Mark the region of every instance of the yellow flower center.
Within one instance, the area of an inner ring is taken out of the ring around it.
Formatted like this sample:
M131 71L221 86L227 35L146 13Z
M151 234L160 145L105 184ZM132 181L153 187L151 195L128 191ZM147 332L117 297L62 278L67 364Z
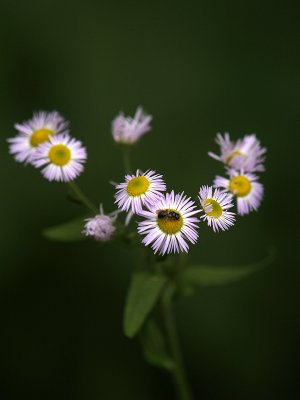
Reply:
M245 176L242 175L231 178L230 181L229 188L236 196L241 197L247 196L251 190L252 186L250 180Z
M178 233L181 229L183 225L183 220L181 214L179 213L175 210L169 209L165 209L167 210L161 210L158 214L157 221L158 227L159 225L160 230L169 235Z
M239 156L245 156L244 154L239 151L235 150L235 152L234 150L228 158L227 156L227 160L226 158L225 163L228 165L230 165L230 163L234 157Z
M32 147L36 147L40 144L48 140L49 136L53 135L54 133L53 131L45 128L41 128L33 132L33 133L30 139L30 143Z
M50 161L54 164L58 166L62 166L67 165L71 158L71 153L70 149L67 146L60 144L57 145L54 145L50 150L48 154Z
M127 193L131 196L139 196L145 193L148 189L150 185L150 183L148 179L144 176L139 176L131 179L128 183L126 189Z
M207 200L206 198L205 204L211 208L211 211L206 213L208 216L217 218L221 217L221 216L223 212L222 208L218 202L210 198L208 198Z

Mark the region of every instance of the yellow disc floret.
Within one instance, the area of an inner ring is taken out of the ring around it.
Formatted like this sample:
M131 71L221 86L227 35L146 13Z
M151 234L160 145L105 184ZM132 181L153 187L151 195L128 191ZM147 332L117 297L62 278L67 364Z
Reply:
M207 207L212 211L206 212L207 216L208 216L216 218L222 217L221 216L223 212L222 208L218 202L210 198L209 198L205 200L205 206L209 206Z
M145 193L148 189L150 185L150 183L148 179L144 176L139 176L132 178L128 183L126 189L127 193L131 196L139 196Z
M245 156L244 154L237 150L236 150L232 152L231 155L226 158L225 163L228 165L230 165L230 163L234 157L239 156Z
M181 214L176 211L177 210L168 209L164 211L163 209L164 213L162 217L157 216L157 222L159 227L161 231L169 235L178 233L181 229L183 225L183 220Z
M230 189L235 195L239 197L243 197L247 196L250 192L252 186L250 181L246 176L240 175L238 176L232 177L230 180L229 187Z
M54 164L58 166L62 166L67 165L71 158L71 153L70 149L66 146L62 144L57 144L57 145L52 146L48 154L50 161Z
M36 147L40 144L48 140L50 138L48 137L54 134L54 132L53 131L45 128L41 128L33 132L33 133L30 138L30 143L32 147Z

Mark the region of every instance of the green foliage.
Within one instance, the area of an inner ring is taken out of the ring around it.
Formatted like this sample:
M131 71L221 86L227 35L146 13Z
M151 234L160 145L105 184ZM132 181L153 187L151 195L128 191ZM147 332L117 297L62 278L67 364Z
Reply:
M43 236L50 240L62 242L70 242L79 241L84 239L87 237L81 233L84 227L84 219L88 216L82 216L82 217L74 219L65 223L60 224L43 230L42 233Z
M144 325L140 335L141 342L143 349L144 356L147 362L153 365L164 369L171 370L174 368L174 363L167 353L166 346L163 334L160 329L157 323L153 319L149 319Z
M127 296L125 307L123 326L124 332L126 336L131 338L138 333L147 317L155 305L166 282L167 278L162 275L155 275L145 272L138 272L133 275Z
M230 266L205 266L207 265L193 266L189 267L182 273L181 278L183 281L183 287L191 288L199 286L215 286L228 284L242 279L247 277L255 272L260 270L265 267L271 264L274 259L274 250L270 250L269 255L260 261L251 265L228 267Z

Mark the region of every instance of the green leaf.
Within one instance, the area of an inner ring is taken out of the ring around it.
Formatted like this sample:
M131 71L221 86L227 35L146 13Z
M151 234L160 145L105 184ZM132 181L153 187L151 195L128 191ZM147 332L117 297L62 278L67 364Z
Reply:
M208 266L204 265L196 266L192 266L183 271L182 276L184 284L187 288L191 288L193 286L212 286L223 285L231 283L247 277L255 272L260 270L265 267L269 265L273 262L275 255L274 249L269 251L269 255L265 258L258 262L250 265L230 267L226 266Z
M140 329L143 323L155 305L158 299L162 289L167 279L164 275L154 275L144 272L140 272L133 275L127 296L125 307L123 326L124 332L127 337L133 337Z
M144 356L147 362L153 365L164 369L171 370L174 368L174 363L172 359L168 355L166 350L166 346L165 342L164 337L158 325L153 319L149 319L144 325L140 336L143 349Z
M77 218L62 224L57 225L43 230L42 233L43 236L50 240L64 242L70 242L82 240L87 237L81 233L83 229L85 224L84 219L88 216L82 216L84 217Z

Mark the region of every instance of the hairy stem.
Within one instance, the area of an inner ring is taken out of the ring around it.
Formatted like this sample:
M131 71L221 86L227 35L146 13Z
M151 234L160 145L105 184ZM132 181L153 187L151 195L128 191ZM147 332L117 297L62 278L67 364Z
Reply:
M172 306L172 302L174 291L174 286L170 284L166 288L163 295L162 300L162 304L165 327L166 332L170 348L175 365L172 371L173 373L174 382L177 388L178 396L180 400L192 400L192 396L185 373L181 351L176 326L175 320L173 314Z
M130 150L128 146L123 146L122 150L123 158L123 162L125 171L127 174L131 174L132 172L131 164L130 159Z
M99 211L95 205L88 199L75 182L68 182L68 184L70 188L79 201L84 205L91 211L96 214L99 212Z

